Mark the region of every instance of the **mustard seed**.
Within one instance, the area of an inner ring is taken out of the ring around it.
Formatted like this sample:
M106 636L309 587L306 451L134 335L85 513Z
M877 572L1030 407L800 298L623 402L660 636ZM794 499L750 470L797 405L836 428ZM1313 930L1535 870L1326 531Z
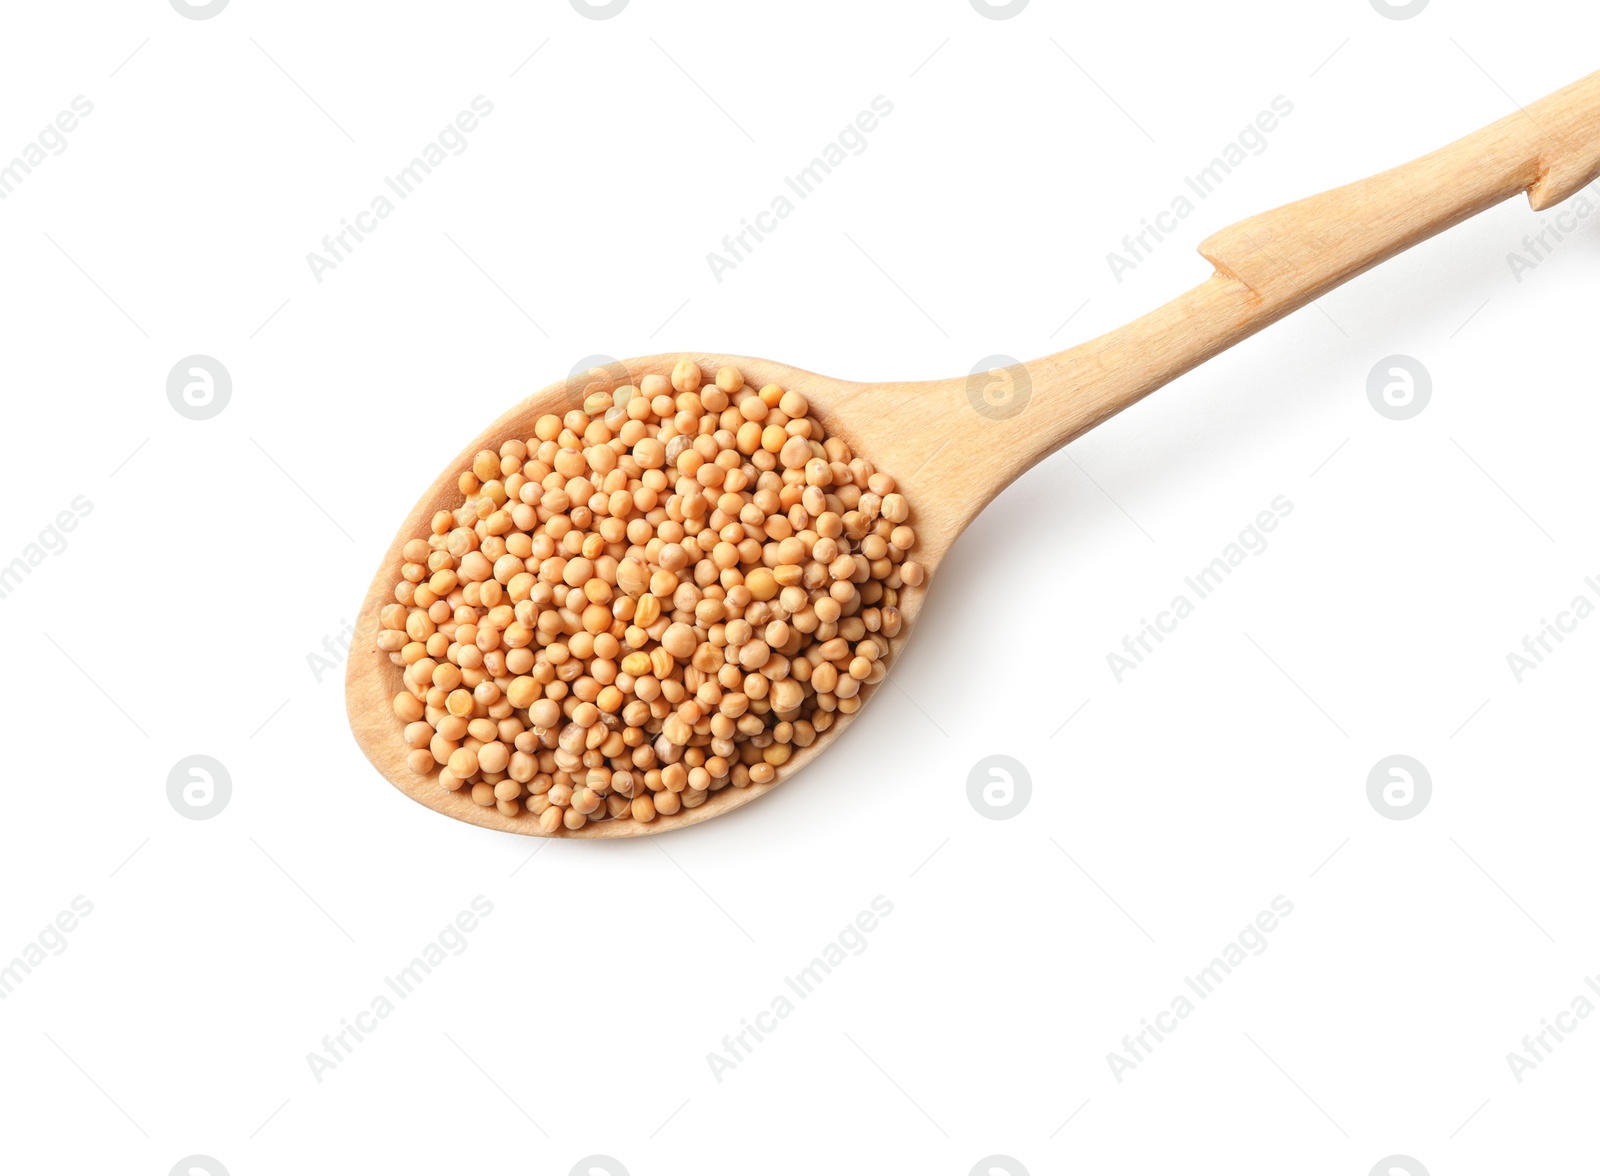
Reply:
M685 359L678 362L673 370L671 380L672 385L677 391L685 393L692 392L699 388L703 378L703 373L696 363L691 360Z
M661 636L662 647L675 659L686 660L693 654L698 643L693 628L679 621L669 626Z

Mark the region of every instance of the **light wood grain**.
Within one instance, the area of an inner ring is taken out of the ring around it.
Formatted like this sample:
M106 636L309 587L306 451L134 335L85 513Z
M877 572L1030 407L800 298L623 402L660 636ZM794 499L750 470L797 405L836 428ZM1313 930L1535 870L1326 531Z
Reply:
M690 353L708 373L731 363L757 386L773 383L803 392L829 430L897 479L912 506L920 559L932 577L965 527L1003 489L1029 468L1076 437L1206 360L1397 253L1523 191L1537 210L1566 199L1600 177L1600 76L1599 72L1437 152L1366 180L1250 218L1210 237L1199 250L1217 270L1208 281L1132 323L1070 350L1019 366L1010 373L1011 386L1032 389L1020 410L1009 416L981 395L988 378L869 385L837 380L766 360ZM518 404L466 445L419 499L381 561L361 610L347 670L347 706L353 733L368 758L391 783L418 802L461 821L520 834L541 835L531 815L508 818L409 770L392 699L402 688L400 672L373 644L376 612L392 598L405 540L425 533L433 512L460 504L455 478L478 450L530 435L537 416L573 407L578 397L563 380ZM826 750L855 717L841 715L826 734L791 758L771 784L724 788L699 806L643 825L630 820L594 823L556 836L601 838L657 834L691 825L738 808L794 776ZM625 361L603 384L635 383L648 373L668 374L682 353ZM907 591L902 599L903 629L891 645L891 665L913 630L927 591Z

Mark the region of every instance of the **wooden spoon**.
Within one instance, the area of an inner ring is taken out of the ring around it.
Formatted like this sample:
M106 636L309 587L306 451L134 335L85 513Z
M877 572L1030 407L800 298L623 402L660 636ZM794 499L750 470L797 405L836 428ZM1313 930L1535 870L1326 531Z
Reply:
M1438 151L1363 181L1245 220L1203 241L1199 251L1216 269L1210 279L1170 303L1100 338L1052 356L971 377L917 383L865 384L837 380L762 359L691 354L707 373L732 364L755 386L774 384L803 393L829 430L895 478L912 505L917 557L932 575L966 526L1009 482L1068 442L1196 366L1380 262L1518 193L1528 192L1534 210L1550 208L1600 178L1600 72ZM391 700L402 688L400 670L373 644L378 610L392 600L406 540L426 533L432 513L460 505L456 479L477 451L530 435L540 414L564 412L581 402L582 391L569 379L533 395L491 424L442 471L404 521L378 568L361 609L347 671L347 709L355 737L372 764L402 792L449 817L513 833L541 835L531 814L510 818L411 772ZM558 835L603 838L662 833L739 808L792 776L826 750L853 716L841 715L828 731L789 760L773 783L714 791L702 805L651 821L608 820ZM631 360L582 378L607 389L669 372L681 354ZM889 651L897 656L921 610L925 592L913 589L902 596L903 628Z

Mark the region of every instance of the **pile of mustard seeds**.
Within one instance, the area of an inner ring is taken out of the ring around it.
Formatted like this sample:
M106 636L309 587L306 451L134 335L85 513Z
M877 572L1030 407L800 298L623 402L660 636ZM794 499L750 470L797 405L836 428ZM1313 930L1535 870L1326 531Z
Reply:
M407 541L393 600L380 611L377 645L403 672L404 690L394 697L412 770L511 818L527 812L547 834L608 820L649 821L699 806L716 790L770 783L795 752L861 705L860 691L884 678L890 641L901 628L900 595L923 582L907 501L892 479L827 432L802 395L773 385L753 389L736 368L724 367L708 385L696 363L683 359L671 374L587 396L580 409L537 419L532 437L480 452L458 478L462 505L434 514L428 534Z

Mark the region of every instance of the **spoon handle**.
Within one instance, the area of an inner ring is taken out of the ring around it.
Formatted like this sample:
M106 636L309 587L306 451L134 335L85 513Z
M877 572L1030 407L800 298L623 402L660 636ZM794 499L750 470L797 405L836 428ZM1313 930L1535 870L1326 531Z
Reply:
M956 478L974 491L950 509L955 534L1009 481L1079 435L1219 353L1390 257L1525 190L1535 210L1550 208L1600 179L1600 73L1595 73L1516 113L1435 152L1382 174L1243 220L1205 240L1199 250L1217 269L1207 282L1133 322L1073 349L1022 365L1035 411L983 412L998 423L988 428L978 457L963 449L961 471L930 469L931 476ZM971 431L970 386L953 384L945 431Z

